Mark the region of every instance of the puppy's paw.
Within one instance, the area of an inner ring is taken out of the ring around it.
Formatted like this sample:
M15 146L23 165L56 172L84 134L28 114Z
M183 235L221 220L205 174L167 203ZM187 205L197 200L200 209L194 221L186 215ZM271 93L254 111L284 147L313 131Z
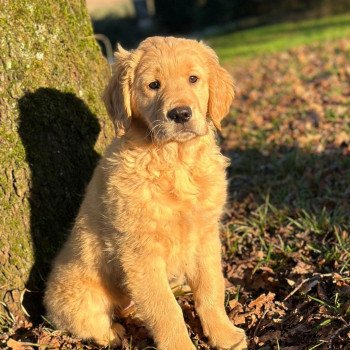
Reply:
M113 323L109 332L108 336L107 336L103 338L95 338L96 343L105 347L115 348L120 346L124 337L125 333L125 329L121 324L117 323Z
M177 333L172 333L167 335L166 337L161 340L156 341L157 343L157 349L160 350L196 350L196 348L187 334L187 332L182 334L179 332L175 332Z
M215 327L215 331L211 330L213 331L209 334L210 345L220 350L247 350L248 348L246 336L244 331L240 328L236 327L228 321L220 325L220 327Z
M113 339L111 339L110 344L111 345L115 347L121 345L123 339L125 335L125 328L120 324L116 322L114 323L112 323L112 325L111 330L113 335Z

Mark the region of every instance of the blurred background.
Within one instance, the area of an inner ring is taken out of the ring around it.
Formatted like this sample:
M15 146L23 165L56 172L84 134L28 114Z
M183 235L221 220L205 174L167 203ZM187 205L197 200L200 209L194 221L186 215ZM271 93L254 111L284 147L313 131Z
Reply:
M289 36L296 32L302 32L306 38L324 34L325 28L333 32L326 35L336 35L335 31L339 30L350 22L349 17L341 18L337 21L318 21L319 19L350 12L350 0L282 0L278 1L260 0L103 0L87 0L87 5L93 22L94 30L105 54L106 50L110 51L115 48L117 41L127 48L135 47L140 40L151 35L179 35L212 40L212 44L223 58L230 58L230 52L234 51L237 34L241 46L247 46L245 50L239 49L239 55L246 56L254 52L257 43L262 44L261 40L271 42L272 38L278 36L284 41L293 39ZM268 33L267 37L258 31L253 37L246 38L245 30L284 22L293 23L304 20L302 27L292 26L288 28L275 27L276 31ZM219 36L236 32L236 36L227 37L226 41ZM270 44L266 51L275 51L277 48ZM228 53L224 51L229 47Z

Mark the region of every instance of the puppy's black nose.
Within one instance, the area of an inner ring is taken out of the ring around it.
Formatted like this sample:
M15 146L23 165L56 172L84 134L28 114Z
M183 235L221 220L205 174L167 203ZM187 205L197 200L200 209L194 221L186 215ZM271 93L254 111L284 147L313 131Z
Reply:
M170 120L172 120L176 123L184 123L188 121L191 118L192 114L191 108L187 106L180 106L182 107L178 107L171 109L173 110L168 111L167 116Z

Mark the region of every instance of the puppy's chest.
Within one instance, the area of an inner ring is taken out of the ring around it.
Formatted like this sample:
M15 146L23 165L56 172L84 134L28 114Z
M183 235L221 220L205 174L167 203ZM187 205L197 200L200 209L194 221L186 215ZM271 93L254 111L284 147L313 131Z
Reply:
M152 192L151 195L153 199L157 201L160 205L164 205L174 209L178 212L187 213L191 210L198 211L210 209L212 203L215 202L219 205L220 199L225 200L224 198L219 198L222 194L222 189L226 189L225 182L226 184L224 170L219 167L213 167L209 169L199 165L187 166L184 163L165 170L155 168L153 175L147 184Z
M223 205L226 200L225 158L220 159L217 154L209 156L199 161L195 158L190 162L166 162L164 159L144 156L133 162L123 162L111 184L116 187L118 191L108 191L112 194L116 192L117 213L118 225L124 230L125 223L129 224L125 228L136 232L140 230L166 236L185 243L182 238L196 233L209 222L219 219Z

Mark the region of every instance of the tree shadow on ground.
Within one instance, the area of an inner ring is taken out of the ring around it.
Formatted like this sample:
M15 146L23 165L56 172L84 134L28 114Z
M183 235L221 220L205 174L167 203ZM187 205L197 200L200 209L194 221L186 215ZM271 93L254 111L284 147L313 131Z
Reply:
M72 93L65 93L49 88L40 88L34 92L27 93L19 101L19 133L26 151L26 158L31 170L30 195L29 199L30 207L30 227L35 261L26 284L27 291L24 296L23 305L34 322L40 321L40 317L43 313L42 299L44 286L50 267L51 261L63 243L67 234L72 226L82 200L85 188L90 179L99 157L94 148L100 129L96 116L92 113L84 102Z
M268 194L270 198L270 203L279 209L286 209L290 212L301 210L317 212L324 210L331 212L350 212L350 156L344 153L345 148L336 148L317 153L309 152L300 148L281 145L269 151L262 151L257 148L243 149L228 149L224 152L231 160L231 165L229 169L230 188L229 189L231 200L239 204L248 196L253 196L257 204L262 204Z

